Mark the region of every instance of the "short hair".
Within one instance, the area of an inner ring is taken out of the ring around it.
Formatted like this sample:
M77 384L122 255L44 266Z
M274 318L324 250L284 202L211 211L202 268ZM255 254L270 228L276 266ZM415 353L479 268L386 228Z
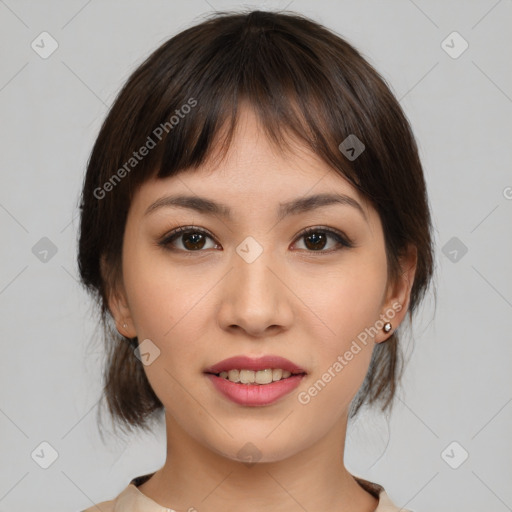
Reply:
M334 32L304 16L289 11L271 12L256 11L218 12L169 39L151 54L131 75L117 96L102 126L89 158L81 196L78 261L81 283L94 296L100 315L107 350L103 392L112 418L123 427L147 429L152 414L163 409L163 405L150 386L141 363L133 354L139 340L125 338L116 331L108 305L108 294L122 278L122 249L124 229L131 201L139 186L151 178L164 178L198 166L211 157L222 134L221 149L229 149L242 100L251 106L270 141L283 151L292 135L303 143L358 190L378 212L383 228L389 280L396 280L402 271L398 260L410 243L417 248L417 266L408 311L410 318L425 294L433 274L432 226L425 183L417 146L409 122L385 80L353 46ZM383 411L390 407L401 375L403 359L399 346L399 332L394 331L386 342L375 345L365 379L351 405L350 417L354 416L363 404L381 403ZM356 158L339 147L348 136L357 137L364 145L364 151ZM101 259L107 264L102 271Z

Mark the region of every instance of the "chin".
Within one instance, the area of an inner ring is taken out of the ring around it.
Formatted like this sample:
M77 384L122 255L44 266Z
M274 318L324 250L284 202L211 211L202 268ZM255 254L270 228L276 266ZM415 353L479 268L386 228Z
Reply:
M256 464L271 463L279 462L292 456L295 452L292 450L283 451L283 441L277 438L272 442L264 438L266 434L261 436L261 441L255 440L251 441L246 438L244 440L236 441L231 440L229 448L224 449L212 448L212 451L231 461L243 463L249 466Z

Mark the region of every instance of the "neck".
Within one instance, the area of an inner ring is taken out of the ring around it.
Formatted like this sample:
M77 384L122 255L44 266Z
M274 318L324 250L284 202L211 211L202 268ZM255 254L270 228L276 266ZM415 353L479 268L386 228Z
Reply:
M216 512L235 509L239 512L248 512L256 509L265 511L284 512L298 506L306 510L373 512L379 501L362 488L344 466L343 459L347 419L346 415L336 428L312 444L308 443L308 448L279 461L246 463L220 455L199 443L179 426L172 418L166 416L167 444L167 457L165 465L146 482L138 488L141 492L162 506L178 510L201 509ZM250 445L246 445L246 452L251 453Z

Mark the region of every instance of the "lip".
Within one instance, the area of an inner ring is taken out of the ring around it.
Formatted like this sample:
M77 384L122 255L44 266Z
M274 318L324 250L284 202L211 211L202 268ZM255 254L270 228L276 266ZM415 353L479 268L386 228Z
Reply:
M234 369L244 369L256 371L268 369L281 369L290 371L292 374L307 373L306 371L289 360L280 356L274 355L267 355L255 358L251 358L247 356L240 355L223 360L210 367L205 369L203 373L212 374L218 374L223 371L228 371Z
M207 374L206 376L212 383L218 392L235 403L244 406L262 406L269 405L293 391L300 383L305 376L305 374L292 375L285 379L262 385L235 383L214 374Z

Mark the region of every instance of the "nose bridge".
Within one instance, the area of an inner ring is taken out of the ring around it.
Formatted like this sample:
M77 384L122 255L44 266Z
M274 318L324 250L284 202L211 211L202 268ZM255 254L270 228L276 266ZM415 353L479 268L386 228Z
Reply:
M233 267L229 275L229 284L225 289L225 293L223 299L221 320L225 327L237 325L253 335L264 332L267 327L287 324L291 317L286 295L286 287L279 281L277 263L271 250L265 247L254 238L249 236L237 246L233 256Z
M234 278L236 281L236 293L240 300L252 298L255 303L264 300L269 307L273 299L276 285L275 281L276 277L270 269L275 259L269 247L264 247L264 245L251 236L249 236L237 246L234 258ZM257 307L263 307L260 303Z

